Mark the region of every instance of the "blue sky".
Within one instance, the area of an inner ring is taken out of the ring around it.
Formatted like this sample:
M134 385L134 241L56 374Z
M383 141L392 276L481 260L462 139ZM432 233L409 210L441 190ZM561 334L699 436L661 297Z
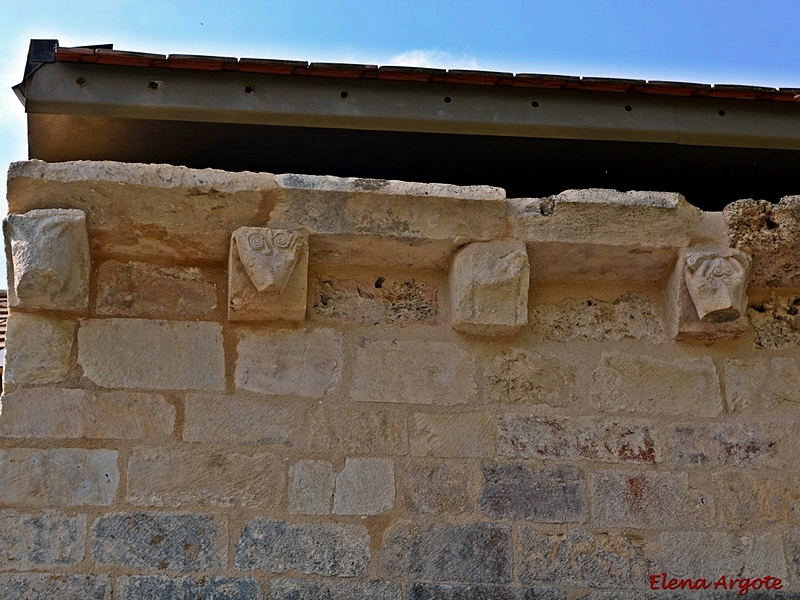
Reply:
M64 45L114 43L116 49L163 53L181 53L426 66L720 83L750 84L800 88L800 0L588 0L528 1L444 0L382 2L377 0L281 2L269 1L83 0L79 2L0 0L0 168L5 170L9 162L27 158L24 110L9 88L21 79L29 38L56 38ZM4 176L0 191L5 199Z

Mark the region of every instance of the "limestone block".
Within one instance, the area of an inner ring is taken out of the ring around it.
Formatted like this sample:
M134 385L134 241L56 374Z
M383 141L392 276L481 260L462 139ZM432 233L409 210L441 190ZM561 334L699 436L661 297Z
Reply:
M394 582L378 581L350 581L295 578L278 578L270 581L268 585L269 589L268 600L297 600L301 599L318 600L402 600L402 593L400 585Z
M300 232L266 227L241 227L232 233L228 266L228 320L235 321L269 320L302 321L305 317L308 276L308 243L305 235Z
M331 463L327 461L317 460L301 460L290 467L289 474L290 479L289 510L290 514L323 515L330 514L336 480L336 474Z
M800 303L800 295L794 294L778 294L772 293L767 300L751 305L747 312L755 333L755 347L761 349L773 349L796 348L800 347Z
M309 232L314 259L325 264L387 265L441 269L445 267L452 253L461 245L474 241L488 241L502 237L506 218L505 193L503 189L484 186L467 186L291 174L275 176L275 181L281 190L281 200L270 215L268 226L279 228L303 228Z
M717 580L721 574L731 574L736 577L763 577L768 574L787 581L787 565L784 557L782 540L779 534L769 532L759 536L744 536L723 532L707 532L685 531L686 532L661 532L662 562L663 569L676 577L704 577L713 581Z
M679 424L670 428L668 447L666 454L668 461L680 466L766 468L780 469L794 463L796 459L796 449L793 445L794 436L789 434L781 423L756 422L752 423Z
M509 348L504 350L494 358L487 369L488 397L493 402L513 404L548 404L552 406L563 406L572 404L576 396L576 383L577 371L576 366L569 361L555 356L516 348Z
M675 269L668 284L667 301L671 324L671 335L677 339L711 339L736 337L748 329L749 323L746 315L747 301L745 290L749 280L751 260L749 256L737 250L726 249L713 251L697 250L681 250Z
M641 588L646 580L647 566L643 548L620 534L595 534L577 529L561 534L548 535L538 532L533 525L521 525L519 529L520 541L519 563L520 581L525 585L543 584L587 588Z
M556 305L538 305L531 308L530 315L530 330L536 335L548 340L563 342L587 340L611 340L634 339L660 343L666 339L664 324L659 310L650 299L643 295L634 293L629 293L621 296L612 302L601 301L591 297L582 299L568 299Z
M183 440L189 442L226 443L233 444L279 444L285 446L295 446L301 441L303 432L308 425L304 417L304 409L300 406L269 403L259 399L243 398L234 396L189 394L186 401Z
M163 507L175 507L195 504L212 507L229 507L272 508L280 506L285 496L285 483L286 471L281 460L272 455L262 454L247 455L234 452L223 453L176 450L161 448L135 448L130 457L127 471L128 481L127 501L133 505Z
M269 573L283 573L293 569L305 574L342 577L355 577L365 574L370 559L369 536L365 527L357 525L326 523L293 524L257 517L246 524L234 551L235 569L242 571L260 570Z
M590 279L657 281L662 278L675 255L676 249L687 246L703 213L689 204L680 194L663 192L620 191L604 189L566 190L550 198L521 198L507 200L513 237L523 240L531 248L532 278L541 280Z
M786 478L762 472L756 473L744 470L712 473L712 480L714 484L718 509L725 523L730 526L744 529L765 528L775 524L790 526L798 526L798 513L800 513L800 478L793 476Z
M487 413L462 413L458 414L436 413L415 413L411 419L412 429L409 438L411 454L417 456L456 457L485 457L494 454L494 424Z
M800 206L800 196L788 196L781 199L777 205L764 200L745 199L734 202L725 207L723 213L727 226L728 240L731 246L751 255L753 259L753 285L760 287L800 287Z
M469 244L455 254L451 263L449 281L453 315L453 326L456 330L473 335L496 337L512 335L528 323L528 310L527 306L530 272L527 250L524 243L518 240L499 241Z
M348 455L376 454L381 455L402 455L407 453L407 418L402 412L385 408L378 410L357 410L347 409L339 405L319 405L311 410L307 419L302 426L309 438L311 451L320 453L339 452Z
M522 459L533 458L539 459L584 460L612 463L629 463L652 464L661 461L661 447L649 424L632 420L600 419L594 417L569 419L540 417L531 415L509 413L502 416L498 423L498 445L500 454L505 457Z
M197 169L161 164L138 164L103 161L84 161L51 163L32 160L11 164L8 176L9 212L22 213L34 208L50 208L56 198L60 207L78 209L91 216L88 226L91 249L95 251L140 260L148 259L186 261L208 260L222 262L227 259L231 232L240 226L265 224L276 202L278 189L271 173L229 172L211 169Z
M99 320L90 319L82 322L78 334L78 361L86 377L102 387L117 388L139 388L187 390L225 390L225 368L221 325L217 323L114 318Z
M119 478L117 463L117 450L88 450L72 448L63 448L47 450L19 448L0 450L0 503L12 505L45 506L109 506L115 499Z
M0 570L32 570L55 569L78 564L83 560L85 552L87 520L85 515L70 517L58 511L47 510L35 515L6 510L0 512Z
M161 575L124 575L116 579L115 600L140 600L145 598L149 600L263 600L264 596L261 584L251 578L235 578L223 576L204 577L198 582L187 577L173 578Z
M440 525L424 528L403 521L384 532L383 546L378 557L378 571L380 577L407 577L412 580L457 581L468 583L510 583L513 579L513 549L511 528L506 524L482 522L456 526Z
M420 323L434 325L439 323L439 289L434 285L411 278L396 278L379 276L369 281L364 280L342 279L330 276L318 276L316 280L312 310L316 317L343 320L360 324L371 325L386 324L407 325Z
M395 481L393 460L379 458L347 458L345 467L336 477L336 486L333 505L333 513L341 515L375 515L385 512L393 507L395 498Z
M473 482L479 475L473 465L464 461L453 461L430 463L417 460L401 464L398 470L398 494L400 501L411 513L438 515L444 514L455 515L471 511L475 503L473 488L477 487Z
M217 306L216 284L206 270L197 267L165 266L134 261L124 262L109 260L101 264L98 273L96 314L114 316L144 316L158 318L183 318L189 316L209 316Z
M237 347L238 356L235 369L235 382L237 388L259 393L278 395L293 394L313 398L320 398L334 390L341 376L343 359L342 352L342 334L330 329L316 329L311 331L297 330L241 330Z
M81 210L57 209L42 209L28 211L25 215L12 214L3 222L8 262L8 304L13 308L56 310L83 312L88 311L88 294L90 262L86 216Z
M733 359L725 359L724 364L725 376L724 376L727 404L730 412L739 412L749 409L760 409L766 411L771 411L786 403L800 403L800 367L796 358L788 357L774 357L770 358L754 358L745 360Z
M467 403L475 396L477 389L474 371L475 367L474 358L466 351L451 343L415 340L379 341L361 340L357 352L352 397L355 401L450 405Z
M3 376L4 388L9 384L38 384L57 383L66 379L69 371L69 361L74 339L75 322L58 319L50 319L36 315L15 312L9 315L7 327Z
M610 471L594 473L591 478L591 492L593 500L592 518L596 525L603 527L621 527L645 529L661 529L668 523L677 528L711 527L714 523L714 501L700 491L690 488L687 473L657 472L636 473Z
M427 583L411 583L408 587L408 600L567 600L566 592L561 590L538 588L521 588L509 586L491 585L474 585Z
M593 373L592 401L597 409L605 411L714 417L722 413L722 400L719 382L715 366L710 357L667 360L649 356L614 352L602 354L599 366Z
M69 600L111 600L112 590L110 575L84 574L43 573L10 573L0 575L0 588L8 600L48 599Z
M225 568L227 564L227 536L224 525L218 518L207 515L187 513L137 512L133 513L114 513L98 518L91 527L91 555L96 564L115 564L136 569L158 569L176 572L194 572Z
M483 468L484 482L483 492L478 503L479 509L491 519L525 520L542 523L585 523L588 519L588 506L586 493L585 476L582 470L571 466L563 466L554 468L536 469L521 463L486 463Z
M170 436L174 430L176 409L159 395L124 392L93 392L85 390L58 388L23 388L3 396L0 417L0 436L12 438L96 438L124 439L161 438Z

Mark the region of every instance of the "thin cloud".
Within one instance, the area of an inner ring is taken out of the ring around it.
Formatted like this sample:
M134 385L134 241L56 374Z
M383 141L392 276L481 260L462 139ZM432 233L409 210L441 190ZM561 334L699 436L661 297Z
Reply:
M435 68L477 69L481 68L476 59L465 54L459 57L449 52L437 50L417 50L408 51L397 55L390 59L390 64L398 66L409 66Z

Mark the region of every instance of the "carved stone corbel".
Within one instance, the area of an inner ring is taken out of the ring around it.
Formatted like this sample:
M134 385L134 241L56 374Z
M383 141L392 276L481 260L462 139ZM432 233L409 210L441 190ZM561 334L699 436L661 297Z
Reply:
M8 295L9 306L16 308L87 312L90 262L89 245L85 212L75 209L36 209L21 215L9 215L4 222L9 290Z
M306 309L308 260L309 256L306 236L301 232L263 227L241 227L232 233L229 258L228 307L228 319L232 321L276 320L287 321L303 321Z
M681 251L668 287L668 302L673 330L674 339L712 339L736 337L748 329L746 288L750 278L751 260L747 254L734 249L713 250L687 249Z

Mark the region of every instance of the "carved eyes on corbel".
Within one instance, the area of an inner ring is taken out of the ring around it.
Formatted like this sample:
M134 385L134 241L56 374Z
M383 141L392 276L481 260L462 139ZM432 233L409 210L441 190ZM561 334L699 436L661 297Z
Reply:
M296 232L264 228L242 227L234 232L232 242L236 247L239 258L256 289L260 292L277 292L283 294L297 264L301 248L305 242L304 236Z

